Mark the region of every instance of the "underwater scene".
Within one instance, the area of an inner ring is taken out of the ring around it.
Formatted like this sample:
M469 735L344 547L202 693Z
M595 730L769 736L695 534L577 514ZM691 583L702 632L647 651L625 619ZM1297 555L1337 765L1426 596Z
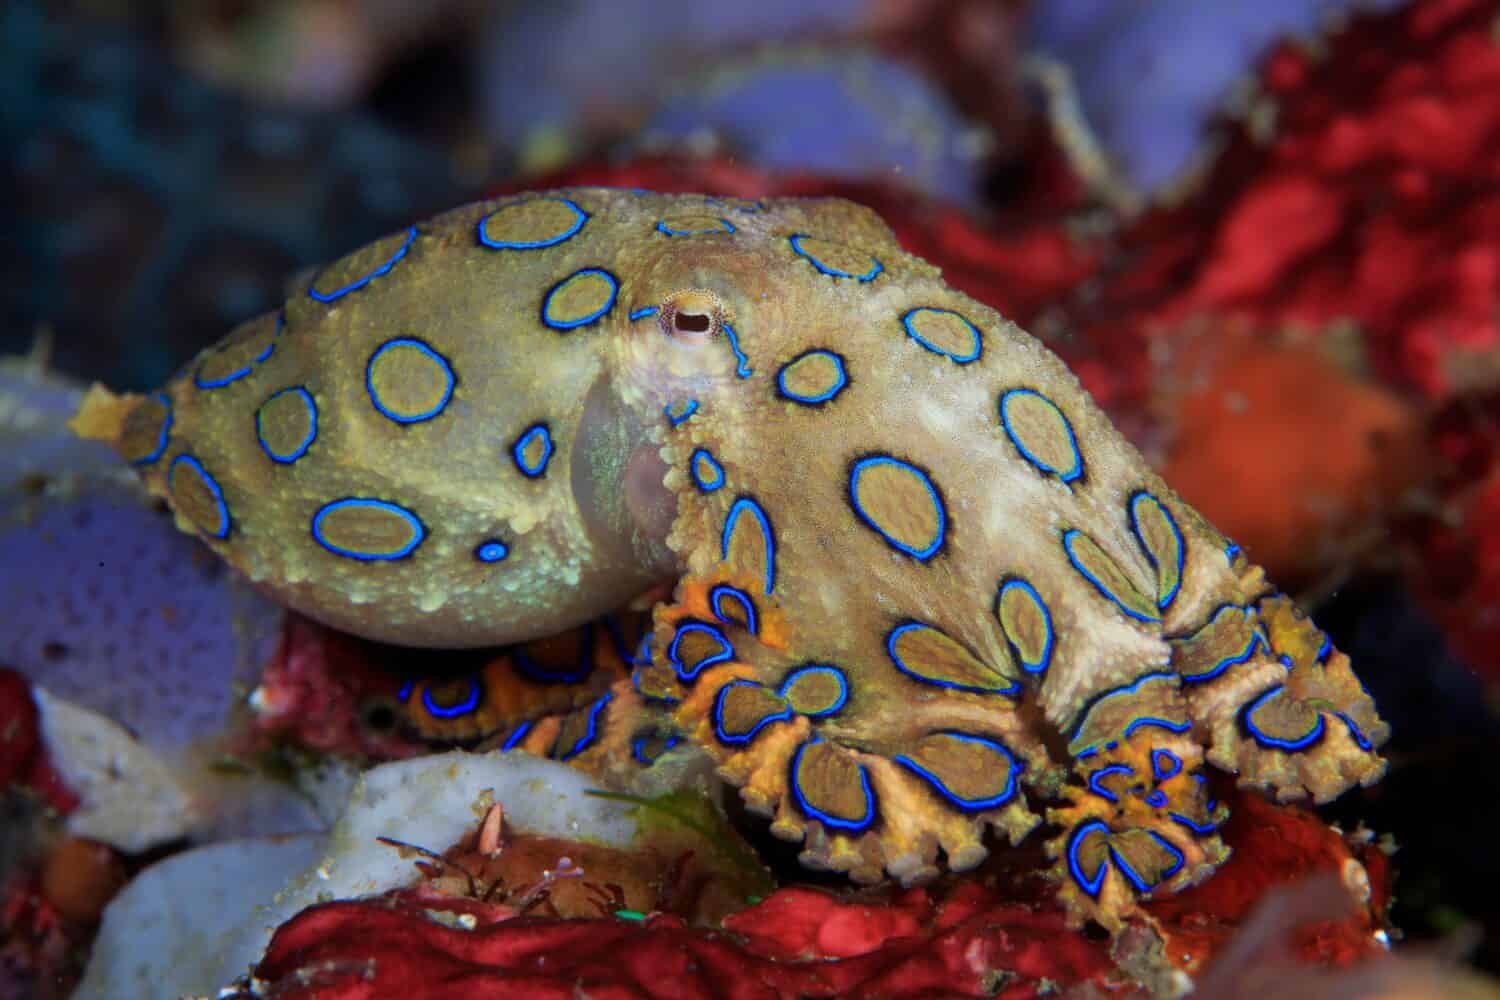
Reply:
M0 194L9 223L0 265L0 1000L859 997L1500 999L1500 291L1500 0L824 0L206 0L13 0L0 8Z

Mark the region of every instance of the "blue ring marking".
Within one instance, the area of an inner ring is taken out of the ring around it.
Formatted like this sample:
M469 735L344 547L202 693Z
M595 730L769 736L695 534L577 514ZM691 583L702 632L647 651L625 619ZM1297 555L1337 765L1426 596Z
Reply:
M276 344L273 338L262 351L243 367L232 372L218 379L210 380L204 380L201 374L202 362L195 369L193 379L194 385L200 389L211 389L226 386L250 374L255 366L270 358Z
M550 289L544 298L540 309L541 321L550 328L561 330L571 330L597 321L612 309L618 297L619 283L615 276L603 269L590 267L581 269L558 282ZM588 274L596 274L605 278L610 287L610 293L605 303L593 312L578 318L562 321L552 320L549 316L550 303L554 295L566 284L573 280Z
M490 539L479 544L474 551L475 556L480 562L492 563L504 560L508 555L509 550L503 541L496 539Z
M308 293L311 298L322 303L330 303L343 296L363 288L373 280L386 274L406 255L417 234L417 227L413 224L408 230L405 240L388 261L380 265L369 273L329 293L320 293L316 288L318 275L309 283Z
M1156 789L1144 797L1145 802L1154 808L1163 808L1169 803L1165 792L1159 789Z
M723 229L711 228L688 230L679 230L668 226L665 221L658 221L655 227L657 231L669 236L688 236L718 234L735 234L736 228L726 219L720 217L718 222L722 223Z
M733 687L762 687L755 682L743 679L736 679L722 686L716 695L712 713L715 735L725 745L748 745L762 729L773 722L791 720L795 715L789 705L780 712L769 715L757 721L750 731L741 735L731 735L725 731L723 723L723 705L727 692Z
M1240 555L1243 551L1239 545L1231 541L1227 541L1225 548L1225 556L1227 561L1232 564L1235 558Z
M708 450L701 448L693 450L689 460L690 473L696 485L701 492L708 493L714 492L723 486L725 482L725 475L722 467ZM711 478L705 478L700 472L700 461L706 462L711 472Z
M655 306L647 306L631 311L628 315L629 320L634 321L656 315L659 311L659 307Z
M581 230L590 216L570 199L564 198L535 199L546 200L564 204L576 213L576 218L570 227L558 235L545 240L533 241L507 241L490 239L486 234L485 227L489 220L500 212L526 202L515 203L503 207L483 216L476 227L477 237L480 244L492 249L517 249L521 250L545 248L562 243L574 236Z
M404 558L412 553L425 539L426 530L419 518L410 511L393 503L371 498L345 498L328 503L321 507L312 519L311 532L314 540L331 553L361 561L392 561ZM408 523L412 530L412 539L399 549L389 553L372 554L344 548L324 539L322 532L322 522L325 516L344 507L370 507L384 510L396 514Z
M1207 823L1200 824L1185 815L1175 812L1169 812L1169 818L1188 829L1195 834L1201 836L1213 833L1217 828L1217 824L1210 819Z
M754 371L749 365L747 355L741 350L736 332L728 323L724 321L722 328L737 359L736 375L741 378L747 377Z
M1064 534L1062 540L1066 555L1073 568L1091 584L1099 594L1115 605L1129 618L1146 623L1155 624L1160 622L1159 616L1147 616L1127 607L1096 577L1074 556L1072 549L1072 541L1083 534L1079 529L1068 529Z
M707 623L695 621L687 621L678 626L668 650L668 658L679 678L685 682L693 682L703 670L711 666L733 659L735 652L731 643L718 628ZM720 650L690 665L683 664L680 658L679 646L684 636L696 632L707 633L720 643Z
M836 353L825 349L811 349L800 354L783 365L776 375L777 390L784 398L806 405L818 405L833 399L849 384L844 359ZM801 361L815 355L831 358L837 370L837 382L821 394L810 396L801 396L789 390L785 383L786 370Z
M502 753L509 751L521 742L530 731L533 725L533 720L528 720L523 722L515 728L502 745L500 749Z
M577 683L588 677L596 668L595 649L595 624L591 622L584 626L580 640L580 658L574 666L555 669L539 664L524 652L520 646L513 648L510 653L515 669L525 677L539 683Z
M449 361L424 342L411 337L398 337L387 341L374 352L367 363L365 380L368 394L374 407L384 416L397 423L410 424L425 421L439 415L451 401L456 383L456 378ZM419 414L404 416L389 411L382 403L373 385L373 369L380 356L390 349L399 346L416 347L418 351L437 363L445 375L447 383L442 399L430 409Z
M1089 776L1087 783L1088 787L1091 792L1112 803L1116 803L1120 800L1115 794L1099 783L1101 779L1113 774L1134 774L1132 767L1122 764L1115 764L1106 766L1095 771Z
M1157 599L1158 608L1164 610L1170 606L1180 590L1184 572L1186 543L1173 515L1161 501L1148 491L1142 490L1133 495L1129 503L1132 532L1154 570L1159 570L1156 557L1146 543L1140 528L1136 512L1136 503L1143 498L1148 498L1157 504L1163 514L1176 540L1176 581L1168 594Z
M1265 747L1291 752L1302 751L1318 743L1325 734L1325 722L1321 712L1317 712L1315 723L1306 735L1288 740L1284 740L1262 732L1255 724L1252 717L1254 713L1267 702L1285 691L1284 685L1278 684L1268 689L1241 709L1240 717L1244 726L1257 743Z
M409 699L416 682L414 679L408 679L402 685L398 692L397 699L403 703Z
M833 268L826 265L810 253L803 249L800 240L811 238L806 234L795 234L789 238L790 245L797 255L809 261L820 273L837 278L851 278L860 282L871 282L884 270L883 264L874 255L870 255L873 266L865 275L856 275Z
M169 492L178 466L183 463L195 471L208 489L219 515L219 525L217 529L208 533L213 537L222 540L228 536L231 526L231 520L221 487L197 458L189 454L180 454L169 464L167 478Z
M676 427L689 418L699 410L699 402L694 398L684 403L680 412L675 415L672 411L673 404L669 404L663 409L670 426Z
M1007 436L1023 457L1043 472L1057 476L1063 483L1070 484L1083 476L1083 470L1081 454L1071 422L1057 404L1041 393L1033 389L1023 387L1008 390L1001 395L998 406L999 415ZM1025 446L1019 435L1012 430L1006 406L1009 400L1016 395L1029 395L1040 399L1055 410L1062 421L1074 458L1073 467L1066 471L1056 469L1031 453Z
M1069 838L1067 850L1067 860L1070 873L1074 880L1085 893L1092 898L1097 898L1106 877L1109 865L1106 859L1101 858L1098 869L1092 880L1083 873L1078 860L1078 852L1084 838L1096 830L1102 830L1108 837L1109 829L1101 820L1092 820L1077 827ZM1113 850L1108 851L1113 856Z
M1159 781L1169 779L1182 771L1183 763L1179 757L1170 751L1158 748L1151 751L1150 757L1154 778Z
M156 447L147 455L132 462L133 466L141 466L153 463L160 458L166 449L168 442L170 430L174 423L174 416L173 407L170 399L164 392L156 392L151 395L164 405L166 412L159 433Z
M745 511L749 511L756 519L762 532L764 542L766 565L765 571L764 594L769 595L773 592L775 575L775 539L769 519L759 504L749 497L741 497L735 501L726 517L721 538L721 561L728 561L731 536L739 518Z
M996 741L956 731L943 731L941 735L985 746L997 751L1008 760L1010 765L1005 788L999 793L988 798L968 799L960 796L947 787L939 777L912 758L902 753L892 758L895 762L904 766L930 782L942 796L959 808L967 810L983 810L999 807L1015 797L1017 778L1020 767L1016 758L1004 745Z
M511 448L514 463L521 472L529 478L538 478L544 474L554 452L554 446L547 423L537 423L528 428L514 443ZM538 436L541 437L544 446L542 455L534 466L528 465L525 458L525 451L532 440Z
M1356 744L1362 751L1369 752L1374 749L1373 744L1364 734L1348 714L1338 710L1335 715L1344 722Z
M1325 663L1327 658L1333 649L1333 644L1330 636L1324 632L1322 642L1318 651L1314 658L1316 663Z
M585 751L597 739L598 725L598 717L613 697L613 692L606 692L589 707L587 721L587 730L574 744L570 749L557 759L561 761L568 761Z
M908 335L927 350L948 358L959 364L968 364L978 359L982 352L982 336L976 325L966 317L952 310L930 307L919 307L908 311L902 316L901 321ZM973 335L973 346L971 352L961 355L952 353L934 344L926 339L913 327L912 318L919 312L930 312L955 316L967 325Z
M922 561L928 560L942 548L946 537L946 511L941 496L925 471L910 463L886 455L876 455L858 459L851 468L849 486L851 504L860 518L889 544L900 551ZM892 465L914 473L926 489L937 513L937 522L935 535L931 543L922 549L913 548L889 535L876 521L867 514L860 503L857 485L860 475L869 467Z
M644 752L644 747L652 734L646 734L635 738L632 742L632 756L637 762L649 766L674 747L680 742L680 738L674 734L669 736L665 739L661 754L654 758L648 758Z
M1149 727L1162 728L1174 733L1181 734L1190 731L1192 726L1190 722L1176 722L1158 717L1144 716L1133 720L1123 729L1122 738L1128 738L1140 729Z
M909 621L892 629L888 635L886 643L888 656L901 672L922 683L944 688L983 694L996 694L1008 697L1018 696L1022 690L1020 681L1013 682L1009 687L1001 689L966 685L950 681L938 680L914 671L903 662L896 651L896 640L904 633L918 629L929 629L940 631L933 626L918 621Z
M722 611L722 599L727 596L737 602L743 611L747 631L753 635L758 634L758 622L756 608L750 597L741 590L728 584L718 584L710 590L709 605L720 622L726 624L736 624Z
M1109 853L1115 864L1140 893L1148 893L1155 885L1159 885L1174 876L1184 866L1185 858L1181 851L1153 830L1145 831L1172 855L1176 862L1170 869L1162 873L1155 883L1147 884L1129 865L1113 846L1109 846Z
M1079 736L1093 708L1109 698L1137 693L1141 685L1157 679L1172 678L1177 676L1174 672L1166 670L1145 673L1126 685L1100 693L1082 706L1078 714L1078 721L1073 730L1070 741ZM1083 759L1083 754L1075 755L1075 759Z
M442 719L453 719L469 714L477 708L483 696L483 686L477 675L471 675L469 679L470 687L468 695L464 700L456 705L447 707L436 704L432 699L430 681L423 691L422 698L423 708L434 717Z
M1202 683L1213 680L1220 676L1231 667L1248 661L1254 654L1257 646L1265 643L1264 637L1255 628L1244 650L1237 654L1233 654L1222 659L1207 671L1200 673L1182 675L1182 684ZM1248 616L1251 612L1249 608L1244 608L1234 605L1225 605L1216 610L1209 622L1216 620L1219 614L1227 610L1241 610Z
M798 772L804 751L818 739L800 745L793 758L790 769L790 784L798 805L806 815L821 822L826 826L836 829L857 832L863 831L873 822L875 814L875 800L866 769L862 764L856 764L865 798L866 808L865 815L853 821L824 813L809 804L801 790L798 778Z
M995 617L1000 621L999 608L1005 592L1012 587L1019 587L1027 593L1041 611L1046 631L1046 642L1039 661L1035 664L1029 663L1022 658L1016 645L1007 638L1008 643L1024 671L1034 674L1041 674L1048 668L1054 645L1055 635L1049 609L1036 590L1029 582L1018 577L1012 577L1003 582L996 596Z
M306 406L309 418L309 429L303 441L291 453L281 454L275 453L262 435L260 408L255 412L255 424L257 440L265 454L275 462L281 464L292 464L305 455L317 436L317 425L318 411L312 396L304 386L294 386L280 390L269 397L262 404L262 408L278 397L291 393L298 394Z
M848 683L842 671L834 666L823 664L808 664L793 671L785 677L777 693L783 697L788 697L788 693L797 679L809 673L832 673L838 681L840 692L839 697L833 705L820 711L802 713L809 718L822 718L838 713L847 704L849 693Z

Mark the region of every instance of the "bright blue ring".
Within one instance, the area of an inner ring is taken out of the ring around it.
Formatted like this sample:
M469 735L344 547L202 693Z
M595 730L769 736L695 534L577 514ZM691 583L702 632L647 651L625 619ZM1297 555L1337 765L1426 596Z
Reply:
M666 738L660 754L653 758L648 758L644 752L645 744L652 734L637 737L632 742L632 755L635 760L642 764L649 766L677 745L680 741L677 735L671 735Z
M1146 673L1125 685L1102 693L1094 697L1081 708L1078 721L1070 738L1070 742L1080 736L1093 709L1107 700L1136 693L1142 685L1153 680L1175 678L1177 674L1165 670ZM1082 760L1082 754L1077 758Z
M724 485L725 477L722 467L707 449L699 448L692 453L689 463L691 476L700 491L706 493L714 492ZM700 473L699 462L705 460L712 472L711 478L706 478Z
M1127 607L1096 577L1074 556L1072 549L1072 541L1083 534L1077 529L1070 529L1063 534L1063 546L1068 559L1076 571L1088 581L1099 594L1118 607L1127 617L1140 621L1154 624L1160 621L1159 616L1147 616Z
M331 553L361 561L393 561L407 557L425 540L426 530L421 521L410 511L393 503L371 498L344 498L324 505L314 516L311 526L311 534L319 544ZM325 516L344 507L371 507L397 514L412 527L412 539L399 549L389 553L367 553L344 548L327 541L322 534L322 522Z
M222 540L228 536L231 525L230 517L221 487L196 457L188 454L181 454L172 460L169 466L167 478L169 492L179 464L184 464L195 471L207 487L214 501L219 517L219 525L217 529L209 533L213 537Z
M1241 711L1241 717L1246 728L1257 742L1263 746L1290 752L1299 752L1312 746L1321 740L1325 732L1325 722L1321 712L1317 713L1315 723L1306 735L1289 740L1285 740L1263 733L1254 723L1253 714L1268 701L1285 691L1285 686L1279 684L1268 689L1244 707Z
M689 621L678 626L668 650L668 658L679 678L685 682L694 682L703 670L711 666L734 659L734 647L720 630L713 626L703 622ZM695 632L706 632L721 644L721 651L709 655L691 665L684 665L680 659L679 646L684 635Z
M431 715L440 719L453 719L469 714L477 708L483 696L483 687L477 676L469 677L470 687L467 698L459 704L449 707L439 706L431 698L431 682L424 688L422 698L423 708Z
M168 443L170 430L174 422L174 416L172 404L170 399L164 392L156 392L151 395L164 405L166 412L158 436L156 447L147 455L132 462L133 466L141 466L153 463L164 453Z
M764 593L770 595L774 588L775 541L770 523L764 511L757 502L748 497L741 497L735 501L726 517L721 538L721 561L727 561L732 533L741 514L748 510L754 515L762 531L766 556L766 563Z
M784 398L806 405L818 405L833 399L848 383L844 360L836 353L823 349L813 349L804 352L785 364L777 373L777 389ZM787 388L785 378L787 369L801 361L815 355L824 356L833 360L837 371L837 382L821 394L809 396L798 395Z
M657 306L648 306L631 311L628 315L629 320L635 321L652 316L657 314L659 310Z
M366 275L329 293L321 293L316 289L317 277L308 285L308 293L311 298L322 303L331 303L339 298L362 288L374 279L388 273L407 253L417 234L417 226L409 226L406 238L390 259Z
M874 796L865 767L856 761L856 765L860 778L866 804L865 815L858 819L849 820L827 814L809 804L801 791L798 773L803 755L811 742L800 745L791 763L791 779L789 783L799 806L805 814L831 828L856 832L864 831L873 821L875 814L875 805Z
M718 584L710 590L710 606L720 622L726 624L735 624L733 620L727 617L722 610L722 598L728 596L739 603L744 613L747 631L753 635L758 634L758 622L756 609L752 600L741 590L727 584Z
M681 413L675 415L671 412L673 404L669 404L663 409L671 427L676 427L696 413L699 408L699 403L695 398L684 403Z
M921 629L940 630L928 624L913 621L897 626L888 634L886 643L888 655L899 671L917 681L938 687L982 694L997 694L1009 697L1013 697L1021 693L1021 686L1018 681L1006 688L982 687L935 679L916 672L907 666L896 651L896 640L906 632Z
M1156 556L1147 545L1140 527L1136 509L1138 502L1148 499L1157 504L1163 514L1176 540L1176 581L1168 594L1158 599L1157 604L1160 609L1165 610L1170 606L1180 590L1185 563L1185 542L1172 514L1160 500L1147 491L1140 491L1131 498L1130 511L1132 532L1151 564L1153 569L1159 571Z
M948 358L959 364L968 364L978 359L982 352L982 336L976 325L966 317L956 311L932 307L920 307L908 311L902 317L901 321L908 335L927 350ZM912 320L915 315L922 312L927 312L955 316L969 328L973 336L973 345L970 352L962 355L952 353L927 340L914 328Z
M493 563L504 560L508 555L508 547L498 539L490 539L477 546L474 555L480 562Z
M970 799L962 797L948 788L942 779L912 758L904 754L895 756L893 760L909 769L928 781L945 798L959 808L967 810L982 810L996 808L1010 801L1015 795L1019 765L1014 755L1004 746L996 741L960 732L944 731L940 735L985 746L1000 753L1009 763L1006 786L1001 792L988 798Z
M1154 808L1163 808L1169 803L1166 794L1161 789L1156 789L1143 798L1146 803Z
M1149 727L1164 729L1174 733L1181 734L1191 730L1191 722L1177 722L1159 717L1143 716L1133 720L1123 729L1122 738L1128 738L1140 729Z
M1182 675L1182 683L1186 684L1207 682L1216 679L1233 666L1246 662L1254 655L1256 647L1264 641L1258 631L1252 630L1252 634L1244 650L1237 654L1233 654L1222 659L1206 671L1199 673ZM1240 611L1249 616L1251 609L1233 605L1225 605L1218 609L1210 619L1210 624L1216 621L1221 614L1231 611Z
M492 217L516 205L506 206L488 214L479 221L476 228L478 241L483 245L492 249L515 249L519 250L538 249L553 246L564 242L574 236L581 230L590 216L570 199L562 198L538 199L547 200L566 205L577 214L573 224L561 233L545 240L533 241L512 241L494 240L487 236L485 228Z
M689 236L719 234L734 234L736 230L732 223L721 217L718 221L723 225L722 229L711 228L690 230L679 230L669 227L665 221L658 221L655 227L657 231L669 236Z
M600 268L583 268L554 285L544 298L541 308L541 318L543 323L552 329L571 330L597 321L612 309L618 297L619 282L612 274ZM549 317L549 309L552 298L563 286L576 279L589 274L596 274L605 278L610 286L610 293L606 302L593 312L582 317L570 320L554 320Z
M538 478L544 474L554 451L553 443L548 426L544 423L538 423L529 428L516 440L511 449L514 461L518 469L529 478ZM544 448L543 453L535 466L528 466L524 457L526 448L538 434L542 437Z
M1159 781L1168 779L1179 773L1183 766L1181 759L1171 752L1163 749L1153 749L1150 756L1154 778ZM1165 766L1160 762L1164 759L1168 762Z
M1235 558L1242 553L1241 547L1232 541L1228 541L1225 547L1225 556L1227 561L1232 564Z
M1099 783L1101 779L1113 774L1134 774L1133 769L1127 765L1121 764L1115 764L1103 767L1090 774L1087 783L1089 790L1100 797L1112 803L1118 802L1118 796Z
M415 680L407 680L402 685L397 695L398 701L403 702L407 701L415 685Z
M1330 636L1325 633L1322 640L1320 647L1315 657L1315 662L1320 663L1324 663L1334 647Z
M589 709L588 715L587 730L575 743L571 749L567 751L558 759L562 761L568 761L584 751L593 743L597 736L598 726L598 718L613 696L612 692L605 692Z
M1169 818L1199 836L1212 834L1218 826L1211 820L1205 823L1200 824L1186 816L1176 812L1169 812Z
M1175 858L1176 862L1168 871L1162 873L1155 883L1147 884L1128 864L1115 848L1111 845L1108 852L1122 874L1131 882L1138 892L1147 893L1155 886L1169 879L1179 871L1185 862L1182 852L1154 831L1145 831L1151 836Z
M789 238L790 245L796 254L809 261L820 273L837 278L849 278L862 282L871 282L884 270L883 264L871 254L872 267L865 275L855 275L828 266L802 248L800 241L809 237L805 234L796 234Z
M876 455L858 460L852 468L850 476L850 501L860 518L889 544L900 551L922 561L928 560L942 548L946 532L946 512L942 500L927 473L914 465L889 456ZM907 545L891 536L872 518L866 513L859 500L858 479L865 469L882 465L892 465L915 473L927 491L937 513L937 523L935 537L926 547L919 549Z
M448 361L424 342L411 337L399 337L385 342L371 356L367 363L366 374L367 392L374 407L385 417L400 424L411 424L426 421L439 415L451 401L456 383L456 378ZM373 369L380 356L388 350L400 346L411 346L438 364L447 380L442 399L429 410L413 415L399 415L387 409L381 401L373 385Z
M1065 484L1071 483L1082 476L1082 460L1076 437L1070 421L1058 406L1046 396L1030 388L1009 389L1001 395L998 407L1001 421L1007 435L1023 458L1045 473L1055 475ZM1062 421L1073 455L1073 467L1066 472L1054 468L1030 452L1012 429L1006 406L1009 400L1015 395L1029 395L1040 399L1054 410Z
M1092 820L1081 825L1070 835L1067 850L1067 859L1070 872L1074 880L1085 893L1092 898L1097 897L1103 885L1108 869L1108 861L1102 858L1095 876L1091 879L1084 875L1078 860L1078 852L1084 838L1096 830L1102 830L1108 836L1109 830L1104 822L1097 820ZM1112 849L1108 852L1113 855Z
M530 731L533 724L532 720L527 720L516 727L507 738L500 748L501 752L508 752L521 742Z
M317 427L318 411L312 396L304 386L292 386L274 393L256 410L255 423L257 439L265 454L275 462L281 464L292 464L305 455L317 436ZM307 408L309 419L309 428L303 441L290 453L280 454L274 452L263 436L261 425L261 409L277 398L288 393L297 393Z
M195 386L201 389L211 389L226 386L248 375L253 371L254 367L268 359L274 350L275 344L273 339L266 346L259 355L255 357L245 366L221 378L213 380L204 380L201 375L202 362L195 370L193 378Z
M1361 750L1369 752L1374 749L1373 744L1364 734L1348 714L1340 711L1335 713L1337 717L1343 721L1349 730L1352 737Z
M736 332L726 321L721 326L737 359L736 373L739 378L747 378L753 371L749 364L747 355L741 350Z
M849 686L843 671L831 665L819 664L809 664L795 670L786 676L777 692L780 696L789 698L788 693L797 679L810 673L832 673L839 683L840 693L834 704L827 708L814 712L801 713L810 718L822 718L833 715L842 710L847 703L849 694Z
M1021 657L1019 649L1007 636L1007 641L1021 666L1028 673L1041 674L1048 668L1054 645L1055 637L1050 611L1034 587L1026 580L1019 578L1011 578L1002 583L996 601L996 615L998 620L998 609L1006 591L1012 587L1019 587L1027 593L1041 611L1046 631L1046 641L1039 660L1034 664L1028 662Z
M715 698L713 709L713 718L715 734L719 741L727 745L740 746L749 744L763 728L776 721L790 721L794 716L793 710L788 706L778 713L771 714L759 719L750 730L743 734L731 734L725 731L723 720L723 706L728 690L737 687L762 687L755 682L743 679L736 679L721 687Z

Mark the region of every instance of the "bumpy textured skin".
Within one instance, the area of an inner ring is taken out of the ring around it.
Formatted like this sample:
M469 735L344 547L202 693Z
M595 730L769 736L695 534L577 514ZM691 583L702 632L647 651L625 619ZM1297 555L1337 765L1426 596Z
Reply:
M1201 880L1225 855L1203 772L1206 762L1280 798L1326 799L1381 777L1387 729L1341 653L1227 541L1156 477L1052 353L993 311L943 285L936 268L903 252L873 213L839 200L747 202L583 188L466 206L351 255L292 292L283 312L249 324L206 352L156 397L91 396L74 426L116 443L191 532L284 602L345 629L410 645L460 646L533 640L590 621L664 580L677 582L639 647L617 642L611 676L551 676L588 694L497 700L504 669L488 670L482 692L449 685L434 703L406 693L416 724L442 739L491 735L611 774L684 738L701 745L777 835L804 842L803 862L863 880L914 879L979 863L986 826L1017 842L1046 820L1062 897L1074 915L1117 927L1141 896ZM524 715L552 714L517 738Z

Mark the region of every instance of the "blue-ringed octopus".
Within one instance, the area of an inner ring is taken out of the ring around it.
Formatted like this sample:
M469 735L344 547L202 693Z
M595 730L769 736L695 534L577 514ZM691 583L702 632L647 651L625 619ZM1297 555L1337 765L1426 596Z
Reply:
M938 268L906 252L875 213L840 199L740 199L574 188L472 203L364 247L293 287L282 309L244 324L148 396L91 391L73 425L83 435L111 441L190 532L279 602L345 631L408 647L513 647L465 680L416 679L401 692L409 719L422 735L549 753L614 781L678 744L698 747L778 837L802 842L802 863L865 881L914 882L979 864L988 827L1016 843L1041 827L1061 900L1073 916L1117 929L1142 897L1202 881L1226 855L1206 768L1282 799L1326 800L1383 775L1387 728L1344 656L1243 554L1155 475L1056 355L997 312L943 284Z

